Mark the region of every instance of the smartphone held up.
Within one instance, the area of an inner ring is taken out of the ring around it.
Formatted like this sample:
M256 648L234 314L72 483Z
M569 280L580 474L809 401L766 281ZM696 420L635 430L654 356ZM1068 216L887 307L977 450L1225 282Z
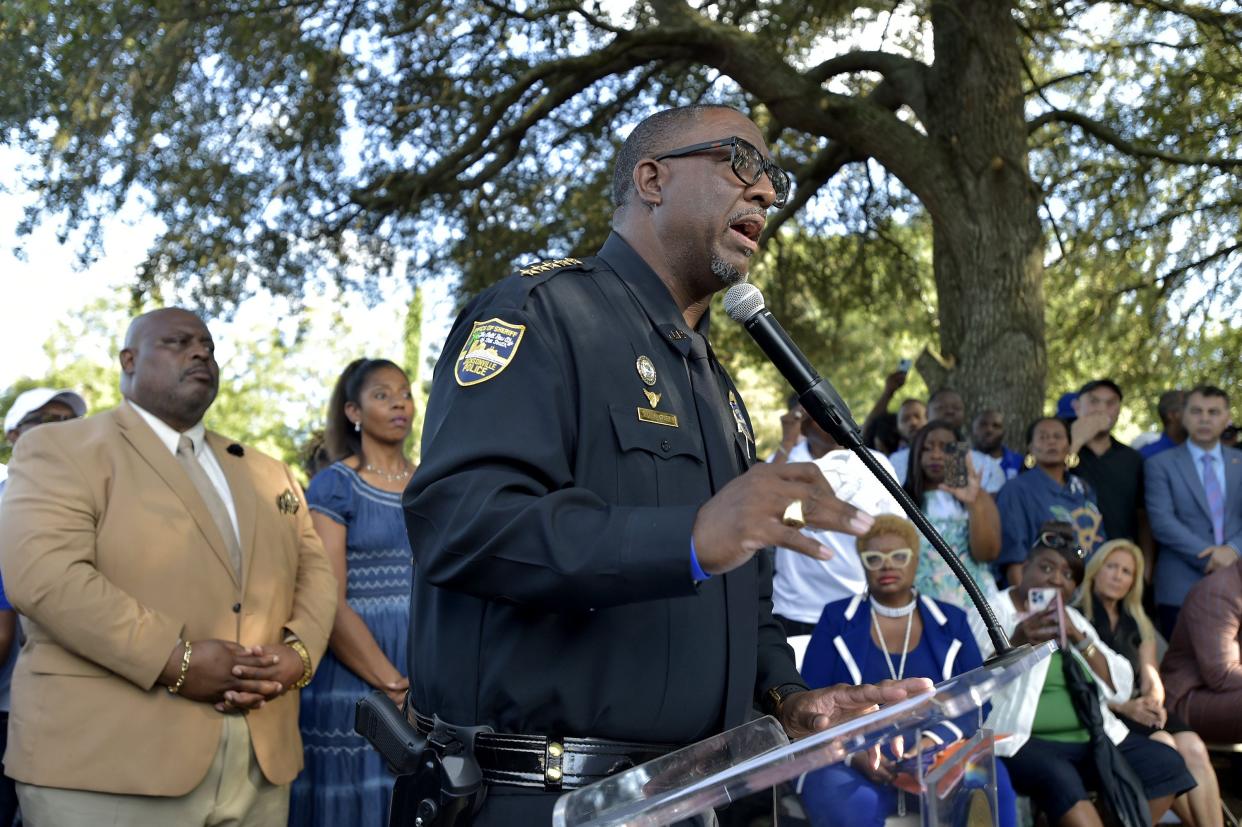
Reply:
M1064 625L1064 613L1062 609L1062 594L1060 590L1055 588L1034 588L1029 591L1027 597L1030 615L1036 615L1047 611L1051 606L1054 610L1057 626L1056 638L1062 650L1066 649L1067 641L1066 631Z

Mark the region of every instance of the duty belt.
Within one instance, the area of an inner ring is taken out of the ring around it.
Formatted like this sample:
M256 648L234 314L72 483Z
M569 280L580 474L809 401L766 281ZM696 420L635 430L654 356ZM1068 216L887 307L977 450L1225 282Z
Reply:
M677 746L572 737L558 738L539 735L509 734L482 732L474 737L474 753L487 783L536 788L553 792L580 788L673 751ZM407 719L425 736L430 735L434 726L434 719L407 706Z

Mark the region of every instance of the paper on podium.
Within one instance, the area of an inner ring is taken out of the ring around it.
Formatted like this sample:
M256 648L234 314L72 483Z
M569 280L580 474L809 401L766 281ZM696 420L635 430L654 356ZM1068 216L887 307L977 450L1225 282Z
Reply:
M553 812L553 827L655 827L693 817L821 767L843 760L846 756L938 722L953 719L978 709L999 689L1019 679L1056 649L1052 642L1017 648L1001 658L937 685L932 691L888 706L791 743L776 719L766 716L562 796Z

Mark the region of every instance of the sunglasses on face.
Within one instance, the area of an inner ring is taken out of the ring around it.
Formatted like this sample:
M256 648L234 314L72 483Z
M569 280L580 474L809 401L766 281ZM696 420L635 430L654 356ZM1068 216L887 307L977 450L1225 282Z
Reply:
M1063 534L1047 531L1040 533L1036 543L1032 548L1044 547L1060 551L1069 550L1080 559L1085 558L1085 551L1072 539Z
M892 568L900 569L906 567L912 558L912 550L907 547L886 552L874 551L864 551L859 555L866 570L875 571L882 569L886 563Z
M784 207L791 189L791 182L788 174L764 157L756 147L741 138L733 136L728 138L696 144L668 151L658 156L653 160L661 161L666 159L689 156L727 147L731 149L730 163L733 173L747 187L752 186L766 173L776 195L773 207Z

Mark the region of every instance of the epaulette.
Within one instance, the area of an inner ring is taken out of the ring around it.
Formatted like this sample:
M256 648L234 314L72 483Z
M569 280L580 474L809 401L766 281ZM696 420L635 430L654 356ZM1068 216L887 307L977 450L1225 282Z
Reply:
M582 261L575 258L563 258L557 259L542 261L523 268L518 271L520 276L527 277L532 277L556 270L574 266L582 265Z

